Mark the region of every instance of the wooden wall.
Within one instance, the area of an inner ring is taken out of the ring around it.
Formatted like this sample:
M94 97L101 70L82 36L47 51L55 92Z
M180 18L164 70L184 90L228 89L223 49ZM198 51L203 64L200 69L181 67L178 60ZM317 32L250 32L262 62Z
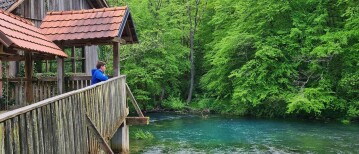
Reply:
M12 13L16 14L30 20L34 22L37 27L39 27L43 18L45 17L47 12L50 11L61 11L76 10L87 9L91 9L91 7L88 3L87 0L23 0L25 1L12 12Z

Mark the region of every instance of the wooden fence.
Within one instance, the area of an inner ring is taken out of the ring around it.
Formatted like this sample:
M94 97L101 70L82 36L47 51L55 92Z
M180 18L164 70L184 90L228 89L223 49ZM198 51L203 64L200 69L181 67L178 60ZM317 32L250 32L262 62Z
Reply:
M73 91L38 102L15 110L0 114L0 153L12 154L13 153L45 153L43 154L57 153L61 154L66 153L105 153L107 144L109 140L124 121L128 114L128 108L126 100L126 80L125 76L119 76L97 84L81 89Z

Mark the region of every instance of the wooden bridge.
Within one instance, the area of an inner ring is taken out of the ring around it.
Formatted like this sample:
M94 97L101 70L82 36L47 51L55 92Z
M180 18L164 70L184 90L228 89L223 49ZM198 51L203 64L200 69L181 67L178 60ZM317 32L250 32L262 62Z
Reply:
M113 153L112 148L116 152L128 152L128 129L126 123L126 118L129 114L129 110L127 102L127 95L129 95L132 101L132 96L127 85L125 76L119 76L104 82L60 95L8 112L0 114L0 153L4 153L8 154L15 153L42 153L46 154L53 153ZM117 136L115 143L112 143L112 147L108 144L118 129L120 136ZM139 110L140 116L144 117ZM134 108L138 109L137 104ZM144 118L147 123L148 119Z

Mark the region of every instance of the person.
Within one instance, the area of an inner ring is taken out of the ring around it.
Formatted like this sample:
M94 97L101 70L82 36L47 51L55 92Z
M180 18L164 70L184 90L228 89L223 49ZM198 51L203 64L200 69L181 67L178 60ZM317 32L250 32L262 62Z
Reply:
M105 75L106 65L104 62L100 61L99 61L96 66L96 69L93 69L92 72L92 76L91 85L98 83L102 81L104 81L108 80L108 76Z

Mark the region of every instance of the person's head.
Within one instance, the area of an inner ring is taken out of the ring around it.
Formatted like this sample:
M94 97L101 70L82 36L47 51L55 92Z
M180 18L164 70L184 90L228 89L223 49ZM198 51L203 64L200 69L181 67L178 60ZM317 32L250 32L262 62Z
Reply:
M96 68L102 71L103 72L105 72L106 68L106 64L104 62L100 61L99 60L96 66Z

